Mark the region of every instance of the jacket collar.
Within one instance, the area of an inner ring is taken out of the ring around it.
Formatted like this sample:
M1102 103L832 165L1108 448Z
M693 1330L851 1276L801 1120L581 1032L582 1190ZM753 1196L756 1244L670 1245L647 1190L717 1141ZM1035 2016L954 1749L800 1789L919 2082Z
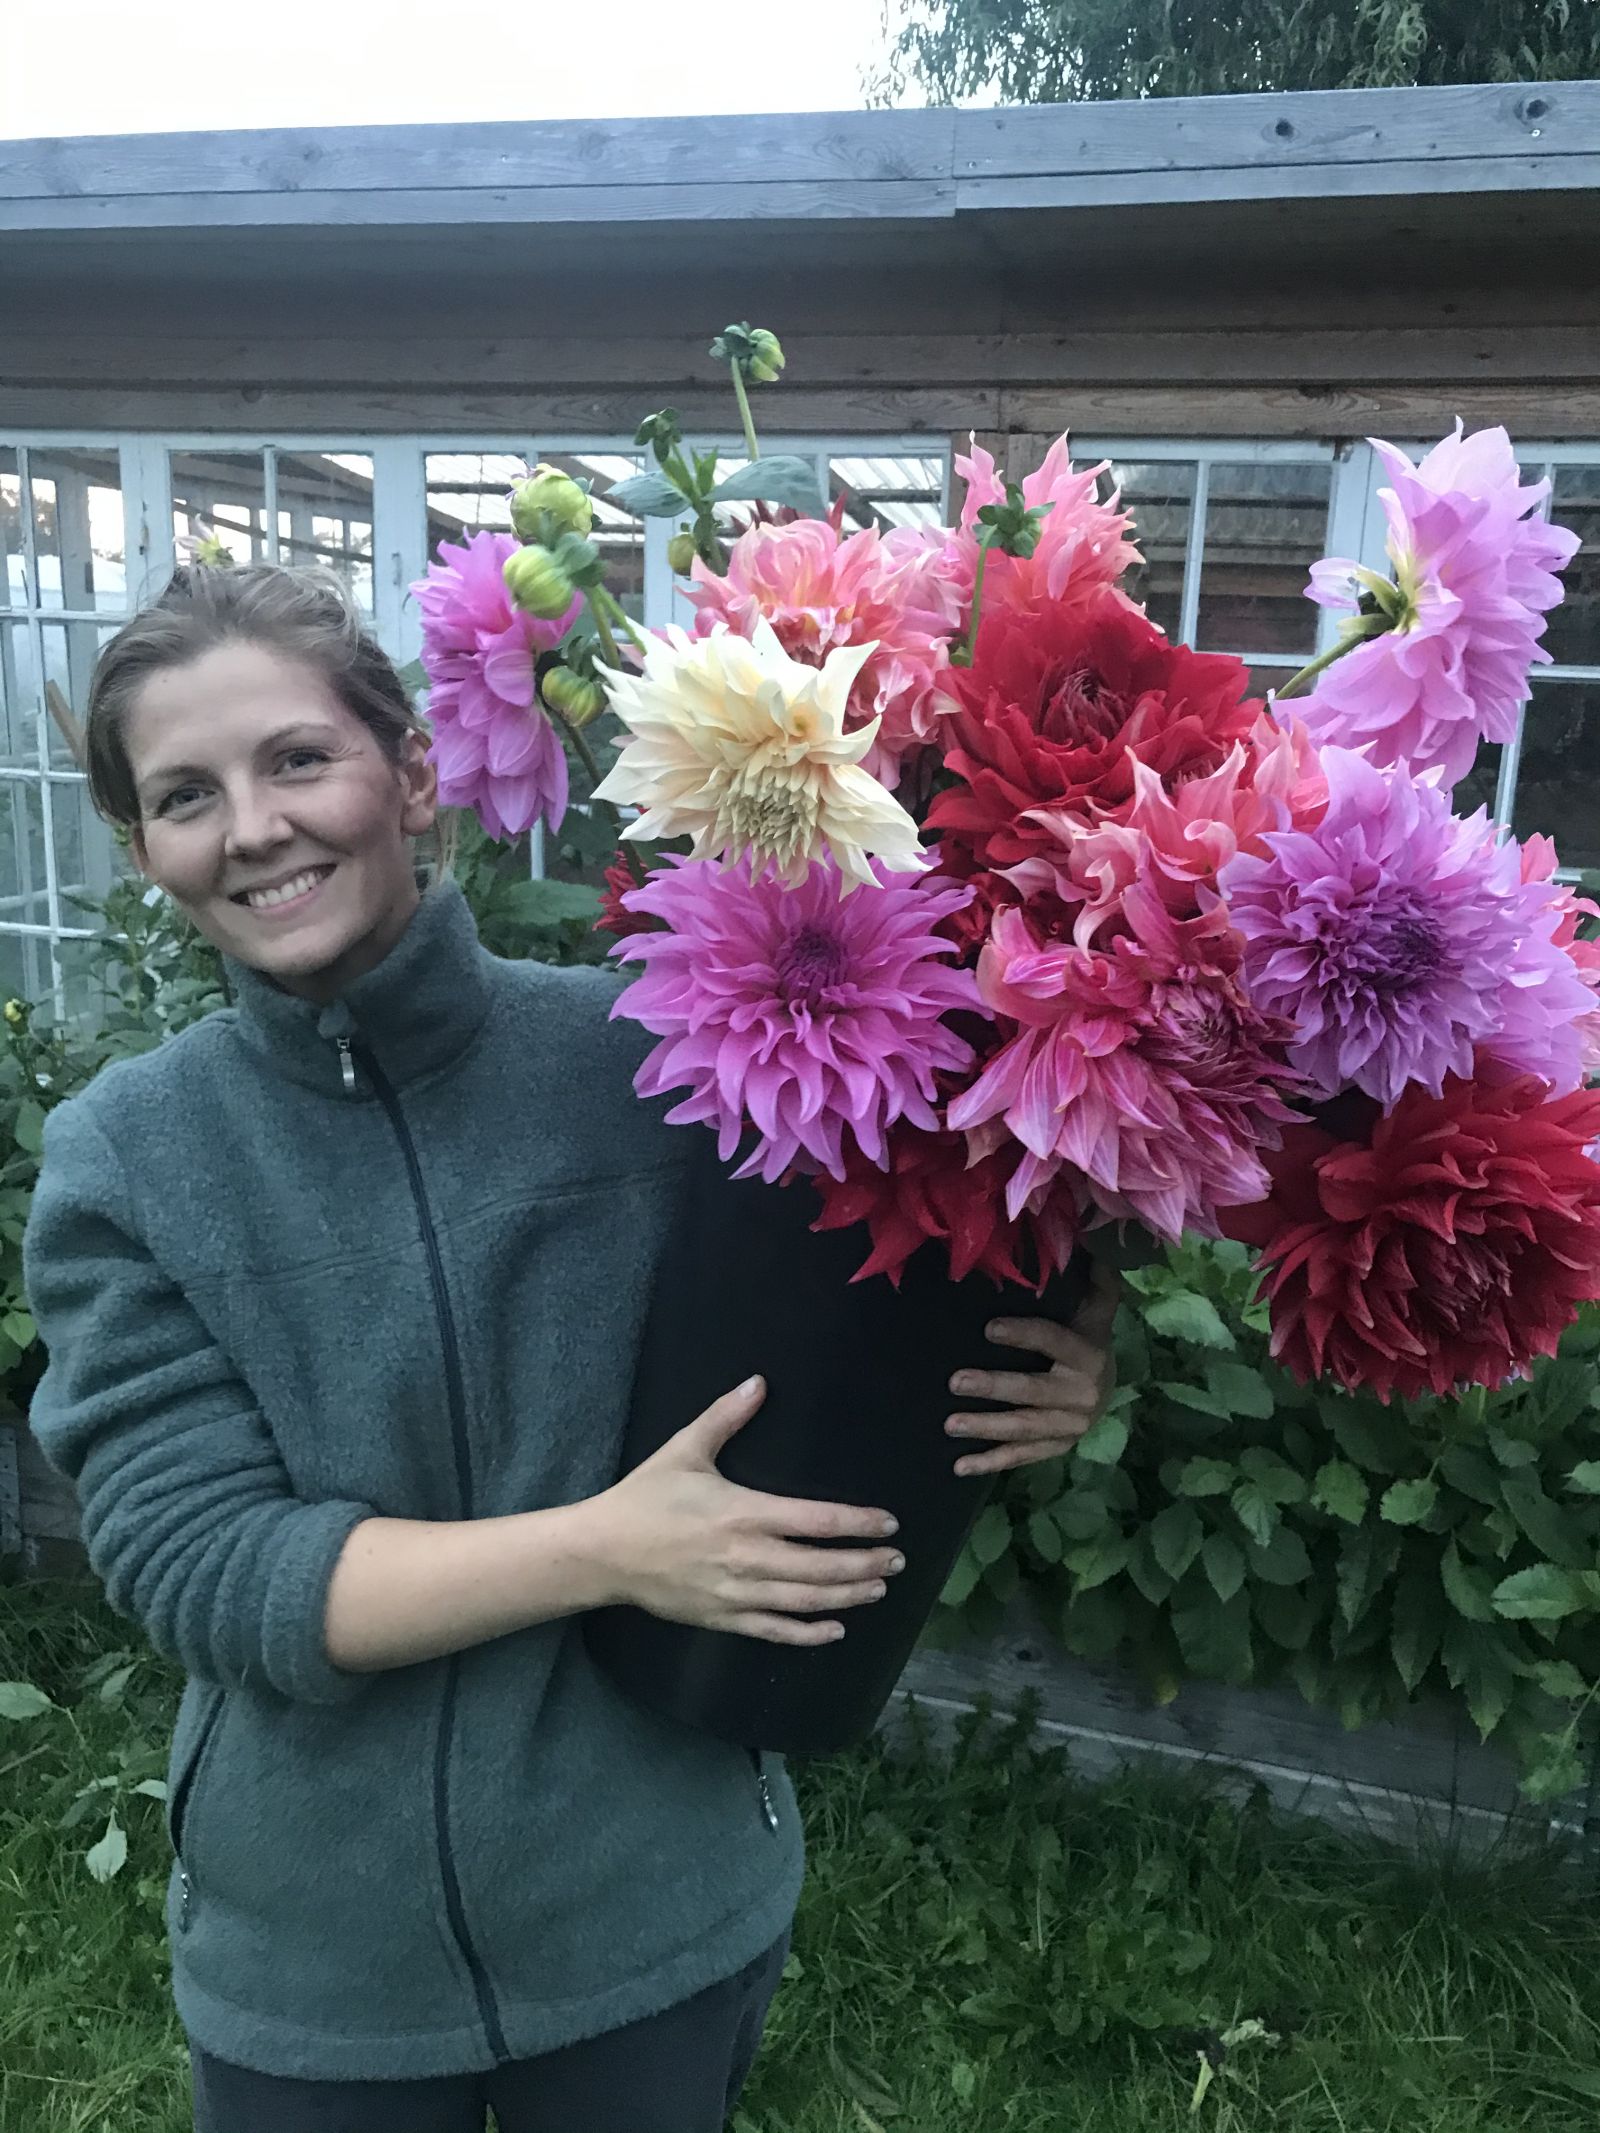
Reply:
M401 940L378 966L352 982L337 1000L323 1007L296 997L250 967L225 958L228 978L238 1009L238 1030L247 1046L293 1080L330 1094L344 1094L339 1039L345 1039L374 1057L386 1078L397 1088L448 1065L466 1051L481 1027L489 1008L489 957L479 942L471 909L457 884L447 879L427 888Z

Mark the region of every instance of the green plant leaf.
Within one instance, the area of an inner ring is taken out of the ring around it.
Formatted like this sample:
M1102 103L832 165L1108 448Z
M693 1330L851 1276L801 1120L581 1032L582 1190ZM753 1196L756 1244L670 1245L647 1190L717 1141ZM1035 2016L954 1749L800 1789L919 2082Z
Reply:
M1063 1545L1061 1532L1054 1519L1047 1511L1037 1510L1030 1515L1027 1528L1029 1539L1036 1552L1048 1563L1055 1564L1061 1561Z
M712 491L714 501L763 500L790 507L809 517L824 518L828 508L819 488L814 463L796 455L773 455L760 457L734 470Z
M1113 1466L1120 1460L1128 1442L1129 1429L1126 1419L1119 1413L1102 1414L1074 1447L1074 1458L1092 1464Z
M1183 1464L1178 1482L1178 1492L1185 1497L1205 1497L1227 1494L1240 1476L1230 1461L1204 1456L1190 1459Z
M30 1155L38 1156L42 1154L45 1111L36 1100L25 1099L18 1106L12 1125L12 1135L17 1145Z
M1408 1692L1414 1694L1438 1652L1446 1620L1442 1589L1430 1571L1419 1566L1402 1577L1394 1593L1390 1648L1396 1669Z
M0 1682L0 1719L24 1721L39 1717L47 1711L57 1708L50 1697L31 1683L19 1681Z
M1291 1527L1281 1525L1267 1544L1252 1541L1247 1552L1249 1564L1255 1575L1265 1583L1279 1587L1296 1586L1310 1578L1311 1562L1303 1540Z
M606 501L634 515L644 517L676 517L688 515L692 507L681 490L664 475L654 471L645 471L612 484L607 492Z
M1008 1514L1000 1504L990 1503L981 1513L973 1529L969 1544L978 1563L985 1568L1000 1558L1011 1545L1012 1529Z
M1238 1359L1213 1355L1206 1360L1206 1377L1209 1390L1229 1414L1264 1420L1272 1418L1276 1404L1273 1392L1262 1372L1254 1366Z
M1200 1551L1205 1535L1199 1515L1189 1502L1179 1501L1167 1505L1153 1520L1149 1529L1152 1547L1157 1561L1170 1578L1176 1581L1183 1577Z
M1380 1515L1387 1523L1398 1526L1413 1526L1422 1524L1432 1513L1438 1503L1438 1486L1431 1478L1395 1482L1385 1493L1380 1503Z
M1246 1567L1244 1554L1231 1537L1221 1532L1212 1532L1206 1536L1201 1549L1201 1558L1206 1577L1218 1598L1223 1601L1231 1600L1244 1583Z
M1538 1563L1505 1579L1495 1587L1492 1596L1495 1611L1505 1618L1552 1621L1593 1608L1594 1604L1573 1572L1551 1563Z
M1235 1513L1251 1538L1260 1546L1267 1547L1278 1527L1280 1514L1276 1501L1264 1493L1255 1481L1245 1481L1233 1490L1230 1500Z
M104 1834L85 1856L85 1863L94 1879L99 1882L108 1882L122 1870L127 1858L127 1840L125 1832L114 1811L109 1818Z
M1325 1396L1322 1411L1344 1455L1366 1471L1391 1476L1399 1475L1415 1456L1415 1447L1410 1433L1396 1415L1356 1401L1345 1395L1331 1392Z
M1347 1630L1353 1630L1396 1567L1402 1547L1399 1531L1370 1521L1343 1536L1336 1573L1339 1616Z
M1187 1290L1176 1290L1160 1297L1145 1307L1144 1316L1151 1329L1161 1335L1207 1349L1233 1349L1236 1345L1235 1337L1208 1298Z
M1335 1459L1326 1462L1319 1468L1313 1486L1312 1501L1315 1506L1348 1524L1359 1525L1366 1515L1370 1500L1369 1486L1359 1469L1345 1460Z
M1501 1501L1501 1475L1481 1453L1466 1444L1451 1444L1440 1456L1440 1470L1451 1486L1480 1504L1492 1509Z
M1502 1491L1505 1503L1520 1528L1542 1556L1571 1570L1581 1570L1594 1562L1594 1549L1583 1533L1574 1514L1562 1508L1546 1495L1536 1472L1521 1470L1506 1474Z
M1496 1618L1492 1598L1494 1579L1482 1567L1463 1558L1453 1537L1441 1558L1441 1584L1451 1606L1466 1622L1487 1623Z
M1533 1677L1537 1684L1546 1694L1563 1701L1582 1702L1589 1697L1592 1685L1571 1661L1562 1659L1537 1662L1533 1669Z
M602 909L600 894L588 885L547 878L519 880L504 892L504 905L516 922L534 928L550 928L573 922L592 923Z
M1154 1389L1180 1405L1222 1420L1231 1419L1231 1411L1226 1403L1216 1398L1210 1391L1181 1381L1163 1380L1156 1381Z
M1575 1466L1567 1476L1568 1485L1575 1490L1586 1495L1600 1495L1600 1461L1584 1461ZM1600 1404L1600 1394L1597 1394L1597 1404Z
M1198 1673L1240 1685L1248 1681L1253 1670L1252 1624L1248 1596L1243 1591L1224 1602L1209 1592L1194 1605L1173 1610L1173 1628L1186 1663Z
M982 1569L969 1546L964 1550L953 1567L940 1594L940 1604L946 1607L961 1608L970 1597L978 1581Z
M1239 1464L1246 1474L1270 1500L1281 1505L1303 1502L1308 1496L1306 1478L1275 1452L1265 1447L1251 1445L1240 1454Z
M1115 1532L1067 1551L1062 1559L1074 1578L1078 1592L1087 1592L1108 1581L1126 1568L1132 1551L1132 1543L1123 1533Z

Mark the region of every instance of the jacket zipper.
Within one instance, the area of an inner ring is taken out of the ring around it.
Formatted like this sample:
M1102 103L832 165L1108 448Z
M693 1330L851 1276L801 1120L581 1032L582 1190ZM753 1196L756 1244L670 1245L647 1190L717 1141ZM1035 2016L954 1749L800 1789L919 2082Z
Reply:
M358 1057L389 1120L404 1159L425 1250L442 1347L461 1516L472 1517L472 1482L459 1344L436 1233L415 1146L396 1093L371 1054L363 1048ZM448 1918L472 1979L482 2024L497 2062L506 2062L510 2055L493 1989L467 1924L453 1857L448 1824L448 1760L458 1686L459 1654L446 1659L444 1698L435 1753L434 1791L436 1833ZM339 1037L337 1044L344 1090L353 1094L357 1088L352 1040Z
M188 1931L193 1893L193 1878L184 1858L184 1826L205 1759L215 1740L226 1703L226 1692L219 1691L215 1704L203 1723L187 1767L174 1791L169 1813L169 1832L179 1872L179 1930Z
M756 1776L758 1797L764 1819L769 1831L776 1833L779 1827L779 1820L764 1767L762 1752L758 1749L750 1749L750 1754Z

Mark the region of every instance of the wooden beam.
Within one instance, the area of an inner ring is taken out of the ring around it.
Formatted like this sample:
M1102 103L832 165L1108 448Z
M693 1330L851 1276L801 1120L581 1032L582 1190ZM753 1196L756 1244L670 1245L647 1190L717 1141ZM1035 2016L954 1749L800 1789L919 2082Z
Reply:
M1206 168L1016 175L958 181L955 203L956 212L1036 210L1259 200L1343 199L1586 190L1600 188L1600 152L1547 157L1537 151L1484 157L1475 162L1456 158L1284 165L1226 164Z

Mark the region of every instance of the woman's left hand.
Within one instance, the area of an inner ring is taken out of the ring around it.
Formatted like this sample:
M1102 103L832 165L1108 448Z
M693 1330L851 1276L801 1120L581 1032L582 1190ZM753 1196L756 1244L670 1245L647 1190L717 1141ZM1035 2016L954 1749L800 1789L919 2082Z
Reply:
M950 1379L955 1394L1005 1403L1006 1412L952 1414L945 1425L950 1436L989 1439L997 1448L959 1458L955 1471L963 1476L999 1472L1059 1457L1072 1447L1102 1413L1116 1383L1110 1337L1122 1286L1119 1275L1096 1263L1091 1296L1069 1326L1045 1318L998 1319L985 1329L993 1343L1032 1352L1050 1359L1045 1372L961 1370Z

